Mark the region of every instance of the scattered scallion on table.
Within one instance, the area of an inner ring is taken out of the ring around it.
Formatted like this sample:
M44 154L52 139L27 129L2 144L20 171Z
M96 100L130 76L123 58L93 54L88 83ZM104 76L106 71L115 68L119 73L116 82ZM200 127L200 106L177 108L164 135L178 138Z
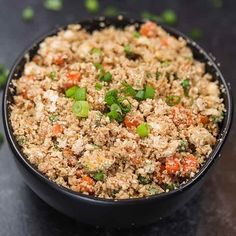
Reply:
M97 0L85 0L84 5L87 10L88 11L92 13L94 13L98 12L99 8L100 8L99 3L99 1Z
M22 18L23 20L28 22L33 20L34 14L34 9L32 7L28 6L24 8L22 12Z
M196 28L192 28L191 32L190 30L190 35L193 39L197 40L202 38L203 37L203 33L201 29L194 27Z
M0 131L0 145L3 143L4 139L4 137L2 133Z
M212 0L212 4L214 8L221 8L223 5L223 0Z
M44 0L44 6L47 10L56 11L60 11L62 9L63 5L63 0Z
M173 10L169 9L167 10L165 10L161 15L161 19L162 17L163 22L169 25L175 25L177 22L177 16L175 12Z
M141 14L141 18L145 20L160 21L160 17L152 13L147 11L143 11Z
M7 80L8 73L9 73L7 69L5 69L5 68L1 63L0 66L0 88L4 86L6 84Z
M104 15L107 16L117 16L119 13L119 11L116 7L112 6L107 6L104 11Z

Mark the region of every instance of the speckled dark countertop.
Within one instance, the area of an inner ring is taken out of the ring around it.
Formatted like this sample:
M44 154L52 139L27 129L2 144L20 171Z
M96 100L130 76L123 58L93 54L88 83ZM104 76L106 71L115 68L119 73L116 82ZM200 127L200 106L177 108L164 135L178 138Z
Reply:
M6 142L0 149L0 236L48 236L61 235L65 236L80 235L148 235L170 236L174 235L201 236L236 236L236 146L233 142L236 138L236 128L233 123L230 135L223 149L221 157L207 177L205 184L202 189L188 204L171 216L152 225L136 229L122 230L105 230L82 225L59 213L40 200L36 195L32 193L24 183L15 166L13 159ZM140 12L145 9L158 13L167 8L172 8L177 12L179 20L176 28L187 34L193 26L200 27L204 32L204 36L199 42L207 51L212 53L221 64L222 71L226 79L231 84L232 90L236 89L236 0L223 0L223 7L219 9L212 8L211 0L175 0L152 0L138 0L114 1L101 0L102 7L113 4L120 7L126 14L132 17L138 17ZM40 0L0 0L0 62L10 67L20 52L36 38L56 25L84 19L91 17L83 8L83 1L66 0L62 12L51 12L44 10ZM34 21L28 24L21 22L21 11L28 4L33 5L36 11ZM2 118L0 118L0 130L3 131ZM3 96L0 92L0 101Z

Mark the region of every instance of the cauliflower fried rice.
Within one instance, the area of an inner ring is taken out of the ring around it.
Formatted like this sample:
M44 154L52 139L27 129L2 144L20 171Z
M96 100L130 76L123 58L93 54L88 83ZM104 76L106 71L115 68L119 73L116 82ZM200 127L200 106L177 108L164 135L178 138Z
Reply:
M121 199L143 197L169 191L178 187L194 176L212 151L215 144L224 112L224 106L219 85L210 74L206 73L204 64L194 59L191 49L187 47L185 39L172 37L159 26L152 22L145 22L137 32L134 26L129 26L124 29L109 27L89 33L78 25L71 25L65 30L60 31L57 35L46 38L41 44L36 55L26 63L21 77L13 81L16 91L11 109L10 120L16 137L26 157L42 173L57 184L78 192L104 198Z

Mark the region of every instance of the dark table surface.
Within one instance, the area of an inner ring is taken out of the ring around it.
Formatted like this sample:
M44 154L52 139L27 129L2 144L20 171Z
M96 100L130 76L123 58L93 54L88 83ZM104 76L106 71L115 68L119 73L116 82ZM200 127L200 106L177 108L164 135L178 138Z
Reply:
M236 129L234 121L230 135L222 151L222 156L208 175L205 184L200 192L187 204L173 215L152 225L134 229L122 230L116 230L95 228L83 225L59 213L47 205L28 189L18 172L13 161L12 155L6 142L0 148L0 236L25 236L32 235L36 236L59 235L67 236L76 235L171 235L226 236L236 235L236 146L234 142L236 138ZM167 0L163 1L159 0L138 0L114 1L101 0L101 9L100 14L106 5L115 5L121 9L123 13L133 17L139 17L142 10L148 10L158 14L168 8L174 9L178 16L178 23L176 28L187 34L193 26L203 29L204 36L199 42L207 51L212 53L221 64L221 69L226 79L231 85L233 92L236 88L235 72L236 66L236 2L232 0L223 0L223 7L219 9L212 7L212 0ZM44 9L40 0L0 0L0 62L10 68L19 53L36 38L50 29L57 25L89 18L91 15L85 11L82 0L64 0L64 6L61 12L52 12ZM21 10L28 5L34 6L35 12L35 17L32 23L24 23L21 19ZM0 131L3 131L2 118L0 118ZM0 91L0 101L3 95Z

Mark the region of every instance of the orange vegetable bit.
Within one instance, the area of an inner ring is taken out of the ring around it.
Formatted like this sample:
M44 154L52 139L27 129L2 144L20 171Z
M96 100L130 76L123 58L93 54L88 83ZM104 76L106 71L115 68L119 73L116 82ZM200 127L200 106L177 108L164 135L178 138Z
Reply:
M149 21L147 22L141 26L140 31L141 35L149 37L154 37L158 35L158 31L159 31L157 26L156 23Z
M162 46L168 46L169 45L168 38L169 37L162 37L160 40Z
M132 117L126 116L124 120L124 123L127 128L135 128L142 123L142 118L140 117Z
M165 168L168 174L174 174L180 170L180 165L179 161L175 156L171 156L171 157L166 158Z
M77 186L76 190L81 192L92 193L94 192L94 190L93 186L95 185L95 181L90 177L86 175L84 176L83 177L79 179L79 182Z
M75 82L79 82L81 78L81 74L79 72L75 71L71 71L67 73L67 76L68 80L74 81Z
M59 124L55 124L52 129L52 132L53 136L58 136L62 134L63 132L63 127Z
M53 62L57 65L59 66L63 66L65 63L65 57L62 55L57 55L54 60Z
M196 172L197 169L199 165L198 161L196 157L192 155L190 155L185 157L184 156L183 163L183 172L184 174L188 174L192 172Z
M199 117L200 122L205 125L205 124L209 123L209 118L207 116L201 115Z

